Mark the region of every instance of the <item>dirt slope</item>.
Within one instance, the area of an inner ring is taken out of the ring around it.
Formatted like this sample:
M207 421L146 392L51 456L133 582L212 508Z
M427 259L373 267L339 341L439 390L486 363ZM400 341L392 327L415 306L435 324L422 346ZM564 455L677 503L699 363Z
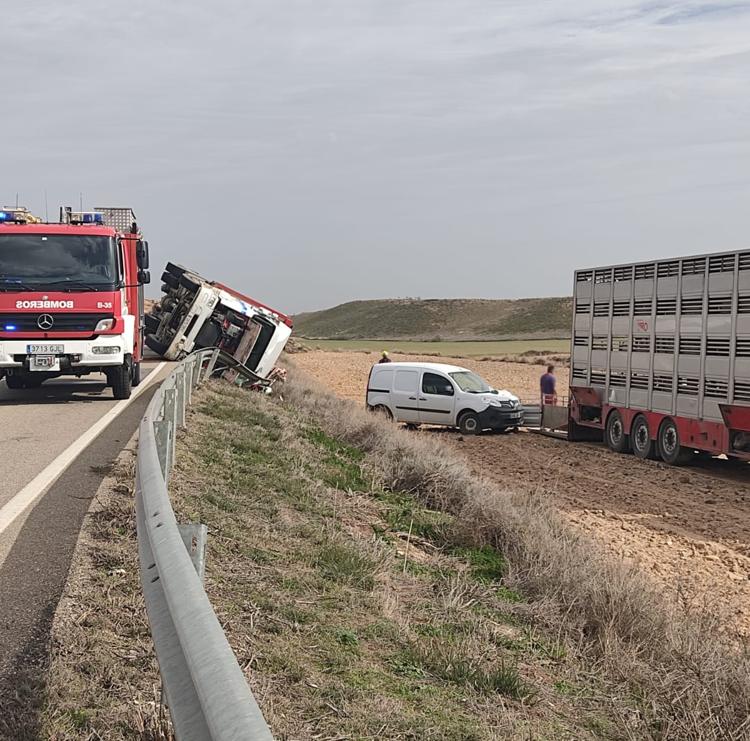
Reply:
M530 433L460 439L456 433L425 429L421 434L441 435L465 455L476 472L504 485L544 491L574 523L626 558L636 560L669 590L681 592L700 607L704 603L713 612L727 611L726 625L750 637L750 467L716 459L700 465L678 470L658 463L613 454L602 445L570 444ZM362 353L334 353L318 351L296 356L293 362L343 397L360 400L373 355ZM536 399L540 367L511 363L458 360L486 377L494 385L509 388L523 398ZM567 369L558 369L558 389L561 395L566 393Z
M348 339L479 340L536 337L549 337L558 338L570 336L572 299L566 297L510 300L468 299L393 299L350 302L325 310L300 314L294 317L295 331L299 336L320 339Z

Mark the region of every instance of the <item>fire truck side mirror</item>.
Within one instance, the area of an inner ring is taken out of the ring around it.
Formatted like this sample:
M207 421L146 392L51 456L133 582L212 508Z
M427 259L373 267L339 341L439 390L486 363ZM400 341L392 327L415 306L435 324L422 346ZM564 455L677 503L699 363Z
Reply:
M139 240L136 246L136 255L138 267L142 270L145 270L149 268L149 249L147 241Z
M141 269L138 272L138 280L140 284L146 284L150 283L151 279L149 270Z

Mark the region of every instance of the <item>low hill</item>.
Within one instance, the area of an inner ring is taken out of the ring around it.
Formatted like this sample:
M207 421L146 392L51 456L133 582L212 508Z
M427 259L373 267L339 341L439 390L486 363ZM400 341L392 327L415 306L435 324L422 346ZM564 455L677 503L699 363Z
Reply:
M481 340L535 338L565 338L570 336L572 299L567 297L509 300L479 299L392 299L348 302L322 311L302 313L294 317L295 334L309 339L460 340Z

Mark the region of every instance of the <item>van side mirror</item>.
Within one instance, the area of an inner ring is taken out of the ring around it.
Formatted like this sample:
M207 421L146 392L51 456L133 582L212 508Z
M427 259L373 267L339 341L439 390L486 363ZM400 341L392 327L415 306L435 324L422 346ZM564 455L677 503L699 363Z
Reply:
M143 240L138 240L136 247L136 258L138 267L142 270L145 270L149 268L149 249L148 242Z
M141 284L149 284L151 280L149 271L141 268L138 272L138 282Z
M454 389L452 385L448 384L444 387L443 393L444 395L453 396L454 394Z

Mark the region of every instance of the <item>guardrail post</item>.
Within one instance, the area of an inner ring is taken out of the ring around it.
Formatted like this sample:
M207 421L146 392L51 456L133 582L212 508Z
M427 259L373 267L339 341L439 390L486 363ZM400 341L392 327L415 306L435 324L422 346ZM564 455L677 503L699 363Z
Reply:
M200 354L196 354L194 358L193 387L196 388L199 386L202 364L202 360L203 356Z
M175 388L165 388L163 392L164 397L163 408L163 420L169 423L171 432L169 442L170 441L168 462L170 471L175 458L176 446L176 431L177 427L176 412L176 398L177 392ZM165 482L167 479L167 475L165 475Z
M200 578L203 584L204 581L207 538L208 531L207 526L201 523L190 523L178 525L181 537L189 554L194 567Z
M176 402L176 425L184 429L186 425L186 389L184 368L179 367L175 374Z
M173 424L171 420L166 419L153 422L157 448L157 452L163 476L166 484L168 481L172 463L173 434L172 430Z
M214 371L215 366L219 355L219 349L215 349L211 355L206 370L205 378L210 379Z

